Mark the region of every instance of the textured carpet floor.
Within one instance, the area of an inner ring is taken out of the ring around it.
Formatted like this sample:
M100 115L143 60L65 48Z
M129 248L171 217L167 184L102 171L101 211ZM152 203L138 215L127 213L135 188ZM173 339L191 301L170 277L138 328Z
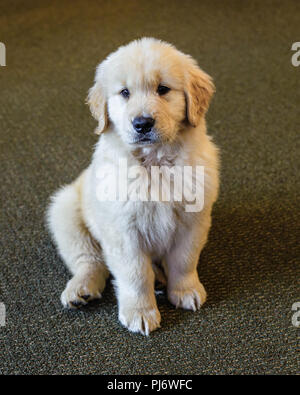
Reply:
M96 374L238 374L299 373L299 330L292 325L292 303L300 301L299 282L300 275L298 239L299 233L299 138L300 69L291 65L291 44L300 40L300 1L195 1L191 0L113 1L12 1L2 0L0 4L0 40L7 45L7 67L0 67L1 223L0 302L5 303L7 311L6 326L0 328L0 373ZM214 209L210 239L200 259L199 274L209 294L207 303L199 313L177 310L169 304L165 295L158 296L163 326L147 338L129 333L118 324L116 302L112 286L108 285L102 300L78 312L65 312L58 298L70 276L57 255L44 226L44 214L49 196L59 185L69 182L89 163L96 136L92 134L95 124L84 101L92 82L96 63L120 45L140 36L154 36L171 42L184 51L192 54L215 80L217 91L207 118L209 130L222 152L222 184L219 199Z

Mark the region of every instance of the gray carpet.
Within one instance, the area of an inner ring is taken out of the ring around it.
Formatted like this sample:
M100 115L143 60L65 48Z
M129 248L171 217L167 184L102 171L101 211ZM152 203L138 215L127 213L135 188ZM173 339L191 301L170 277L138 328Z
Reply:
M300 40L300 1L195 1L191 0L111 1L12 1L2 0L0 4L0 40L7 45L7 67L0 67L1 216L0 299L7 308L6 326L0 328L0 373L5 374L282 374L299 373L299 330L292 325L292 303L300 301L299 282L299 137L300 69L291 65L291 44ZM154 36L172 42L180 49L193 55L204 69L214 77L217 91L207 117L209 129L222 153L222 182L220 196L213 213L213 224L208 243L200 259L199 273L209 295L206 305L197 313L176 310L163 294L157 297L162 317L162 328L147 337L130 333L118 324L116 300L110 283L106 289L102 300L78 312L67 312L62 309L59 297L70 275L64 267L44 227L44 214L50 194L60 185L72 181L89 162L96 137L93 133L95 124L84 101L92 82L96 63L120 45L140 36Z

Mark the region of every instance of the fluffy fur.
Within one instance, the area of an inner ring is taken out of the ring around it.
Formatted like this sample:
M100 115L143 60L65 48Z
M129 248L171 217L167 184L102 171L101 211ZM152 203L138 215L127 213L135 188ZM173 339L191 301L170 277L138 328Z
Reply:
M105 59L97 68L95 82L88 95L88 103L92 113L98 122L96 131L100 136L90 166L71 184L62 188L52 197L47 216L49 227L60 254L73 276L62 293L61 300L65 307L78 307L93 299L101 297L109 272L113 275L116 288L119 310L119 321L131 331L148 334L160 326L160 315L155 298L154 287L155 276L152 261L162 261L167 283L168 299L177 307L194 310L198 309L206 301L206 292L198 277L197 268L200 253L206 242L211 222L211 211L218 194L218 160L217 149L206 133L205 116L214 88L211 78L199 68L191 57L180 52L171 45L155 39L143 38L120 48ZM106 175L109 180L113 178L120 158L126 158L129 166L142 165L149 171L151 166L200 165L205 166L204 207L201 212L189 213L185 211L184 202L164 202L124 201L100 202L97 198L97 170L104 165L108 171ZM155 119L155 130L159 140L152 144L139 144L131 121L138 116L150 116ZM166 95L159 96L156 89L160 83L172 89ZM120 93L125 87L131 92L127 100Z

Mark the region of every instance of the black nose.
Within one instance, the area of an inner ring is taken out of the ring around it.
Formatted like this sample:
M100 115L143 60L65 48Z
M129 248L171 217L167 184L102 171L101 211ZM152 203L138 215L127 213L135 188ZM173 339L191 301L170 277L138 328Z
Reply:
M150 131L151 131L152 128L155 122L156 121L152 118L148 117L135 117L132 123L135 130L139 133L146 133Z

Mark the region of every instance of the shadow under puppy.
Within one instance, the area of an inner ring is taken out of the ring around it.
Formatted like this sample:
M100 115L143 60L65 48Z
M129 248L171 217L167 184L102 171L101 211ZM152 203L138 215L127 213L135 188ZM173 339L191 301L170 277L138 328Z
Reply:
M197 268L200 253L206 242L211 222L211 211L218 194L218 151L206 132L205 116L214 88L211 78L199 68L191 57L177 50L170 44L151 38L144 38L132 42L108 56L97 68L94 86L89 90L88 101L92 114L98 121L97 133L101 134L90 165L73 183L62 188L53 196L47 214L48 225L60 254L73 276L62 293L61 300L65 307L78 307L93 299L101 297L109 271L113 275L117 294L120 322L131 331L147 334L159 327L161 318L157 305L154 290L155 275L151 262L162 260L167 280L167 289L169 301L177 307L196 310L205 302L206 292L198 277ZM192 212L186 210L185 200L156 201L126 200L103 201L97 197L103 183L113 183L120 166L120 158L126 161L128 167L142 166L148 176L153 166L167 169L174 166L204 166L204 183L200 184L204 192L204 204L201 210ZM99 169L105 167L105 177L99 181Z

